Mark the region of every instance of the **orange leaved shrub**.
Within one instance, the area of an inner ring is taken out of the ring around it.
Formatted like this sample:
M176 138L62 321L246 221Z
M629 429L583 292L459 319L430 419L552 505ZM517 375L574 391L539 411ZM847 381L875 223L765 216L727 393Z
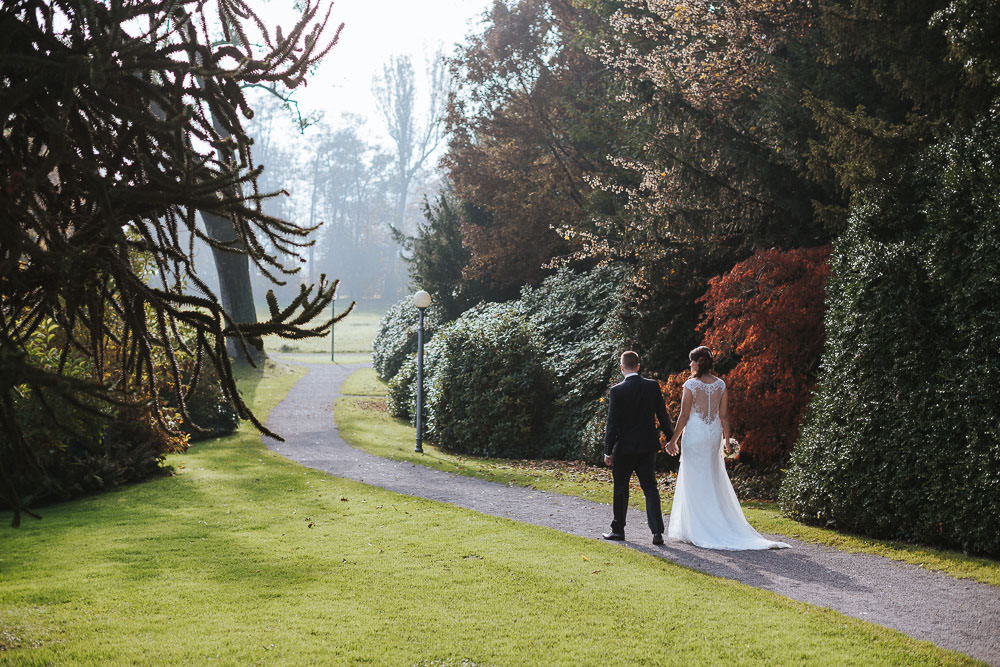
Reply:
M824 293L828 272L829 246L808 248L760 251L709 282L709 289L700 300L705 310L698 330L703 336L703 343L716 352L716 369L721 370L729 388L732 435L740 441L740 461L760 466L785 462L797 438L800 421L813 389L824 342ZM671 377L665 392L678 385L676 402L679 407L680 386L687 373Z

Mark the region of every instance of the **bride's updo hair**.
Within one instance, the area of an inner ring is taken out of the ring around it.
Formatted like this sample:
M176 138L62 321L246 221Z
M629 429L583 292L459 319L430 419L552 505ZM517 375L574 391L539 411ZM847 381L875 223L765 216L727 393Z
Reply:
M689 352L689 360L696 362L696 369L693 373L692 377L697 377L711 372L713 365L713 358L711 350L705 346L699 346Z

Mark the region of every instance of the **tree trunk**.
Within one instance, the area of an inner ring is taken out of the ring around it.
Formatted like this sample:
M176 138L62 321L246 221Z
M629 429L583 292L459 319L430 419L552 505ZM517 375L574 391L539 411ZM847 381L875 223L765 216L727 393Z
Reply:
M250 277L249 258L245 253L225 251L212 247L219 283L219 290L223 308L236 323L256 323L257 319ZM202 217L205 223L207 233L211 238L237 250L244 250L241 242L236 238L231 221L224 217L203 213ZM255 364L267 358L261 338L247 338L248 357L237 337L229 336L226 342L227 353L237 362L245 362L250 361Z
M232 221L227 218L203 212L202 216L208 235L214 240L234 249L234 253L212 247L218 276L220 296L224 310L236 323L257 323L257 319L250 276L249 261L245 245L234 230ZM250 362L255 365L267 358L261 338L246 338L246 350L237 336L228 336L226 342L227 353L234 361L240 363ZM218 153L223 162L235 163L233 151L219 147ZM213 127L221 137L227 138L231 136L227 129L213 116Z

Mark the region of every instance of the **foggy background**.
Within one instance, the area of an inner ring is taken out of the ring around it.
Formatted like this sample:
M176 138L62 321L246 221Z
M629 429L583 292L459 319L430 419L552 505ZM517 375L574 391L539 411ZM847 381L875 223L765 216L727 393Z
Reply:
M254 139L253 159L265 168L259 180L260 191L282 193L264 203L266 213L304 225L319 225L313 247L304 251L304 261L286 258L286 265L302 267L284 286L275 286L251 266L254 298L262 315L265 291L273 288L281 304L298 293L299 283L317 281L321 274L341 279L338 303L357 300L360 309L378 311L407 293L407 269L392 229L411 235L421 219L425 197L431 199L441 186L436 164L444 146L441 121L448 86L444 60L475 25L491 3L486 0L432 0L419 3L346 0L334 4L329 26L331 35L341 22L345 23L338 43L306 82L286 99L265 89L244 90L256 114L244 126ZM256 11L271 25L291 26L298 16L290 0L263 3ZM215 290L218 281L211 252L202 246L195 255L198 275Z

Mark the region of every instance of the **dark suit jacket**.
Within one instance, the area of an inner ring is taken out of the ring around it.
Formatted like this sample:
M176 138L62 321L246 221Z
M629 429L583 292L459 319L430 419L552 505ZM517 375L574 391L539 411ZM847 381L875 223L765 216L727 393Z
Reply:
M661 391L658 382L632 375L610 389L605 445L605 454L637 454L655 451L659 448L659 439L654 418L659 422L659 427L669 439L673 433L673 427L667 414Z

